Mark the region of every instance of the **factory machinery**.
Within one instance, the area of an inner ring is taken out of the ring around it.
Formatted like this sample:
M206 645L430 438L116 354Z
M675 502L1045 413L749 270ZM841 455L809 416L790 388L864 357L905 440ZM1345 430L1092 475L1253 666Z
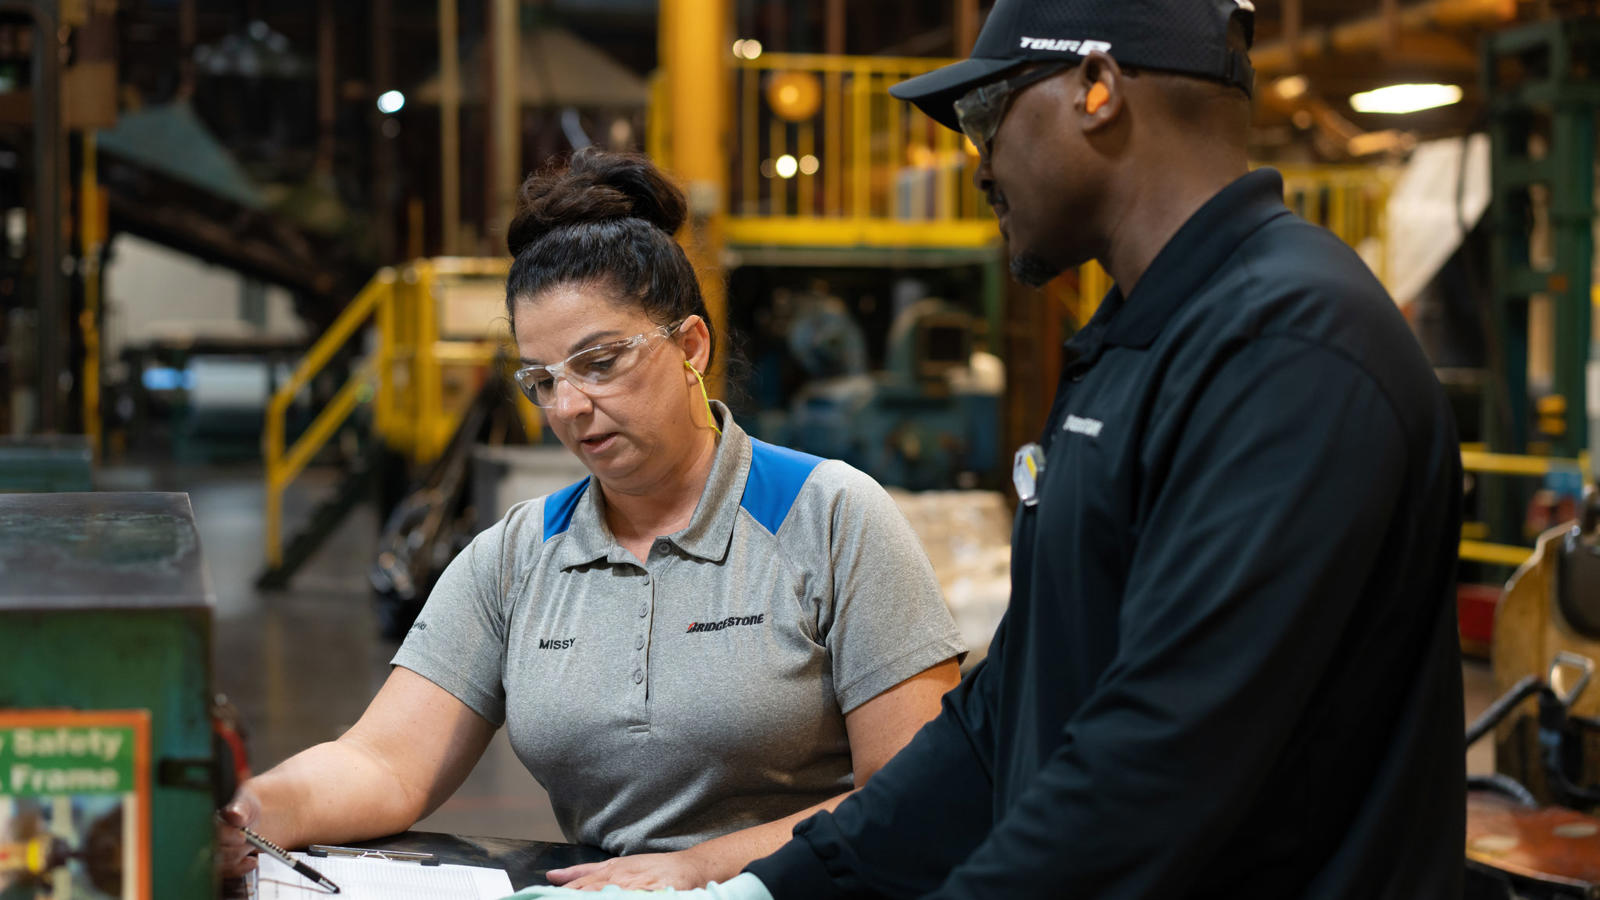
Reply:
M1467 744L1493 739L1497 772L1469 779L1467 852L1468 900L1557 900L1600 897L1600 771L1600 685L1593 680L1600 655L1600 505L1593 496L1581 521L1544 534L1532 558L1511 579L1499 608L1492 653L1495 684L1502 695L1467 731Z
M866 337L843 303L832 297L814 300L795 320L789 332L789 349L810 378L796 393L780 426L767 429L766 439L824 457L843 459L887 485L924 490L976 484L997 468L1000 427L999 406L1004 386L1003 368L998 358L974 350L975 337L982 328L982 320L940 300L924 298L897 314L888 335L885 370L867 372Z
M216 710L212 689L212 627L215 605L190 504L184 494L96 493L0 493L0 658L6 659L0 693L0 893L4 897L111 897L141 900L211 900L215 895L213 811L231 795L238 775L237 733Z

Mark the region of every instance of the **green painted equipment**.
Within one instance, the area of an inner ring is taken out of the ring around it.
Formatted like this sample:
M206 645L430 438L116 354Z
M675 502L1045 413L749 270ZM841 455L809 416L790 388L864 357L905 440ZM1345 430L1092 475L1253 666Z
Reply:
M1549 296L1554 311L1554 394L1564 398L1564 430L1550 448L1558 456L1572 457L1585 448L1588 428L1585 398L1585 371L1589 356L1595 208L1596 110L1600 103L1600 21L1579 19L1540 22L1494 34L1485 41L1484 78L1489 104L1492 147L1493 297L1490 314L1504 349L1497 376L1509 388L1504 403L1491 403L1487 420L1491 450L1525 453L1531 416L1528 404L1528 302L1534 296ZM1547 226L1546 247L1537 248L1541 223ZM1537 221L1540 208L1547 208L1544 224Z
M0 492L33 492L92 491L92 455L87 439L82 436L41 435L0 440Z
M1588 444L1586 369L1590 361L1591 293L1594 257L1596 118L1600 103L1600 19L1556 19L1504 30L1485 39L1482 77L1488 102L1492 156L1490 345L1491 386L1485 395L1485 435L1490 451L1522 455L1539 449L1558 457L1575 458ZM1488 523L1495 541L1518 542L1533 487L1491 477L1482 479L1479 518ZM1536 418L1530 396L1529 359L1542 350L1551 361L1552 378ZM1543 336L1530 327L1530 308L1538 297L1547 300L1553 320L1548 333L1552 346L1530 348L1530 342ZM1549 441L1539 442L1533 428L1536 419Z
M218 894L213 868L213 814L218 777L211 719L212 687L211 652L213 601L188 496L174 493L55 493L0 495L0 660L0 710L148 711L151 848L152 896L161 900L209 900Z

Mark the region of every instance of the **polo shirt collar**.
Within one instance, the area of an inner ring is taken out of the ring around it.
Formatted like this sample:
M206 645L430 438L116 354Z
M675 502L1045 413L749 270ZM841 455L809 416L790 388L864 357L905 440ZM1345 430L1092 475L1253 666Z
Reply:
M1289 213L1283 201L1283 180L1277 171L1264 167L1239 178L1207 202L1185 223L1159 253L1125 300L1120 288L1113 288L1095 317L1082 335L1095 344L1139 348L1149 346L1179 309L1212 277L1249 235L1272 218Z
M664 536L686 554L713 562L720 561L726 557L751 461L751 440L734 421L730 411L722 402L713 400L711 404L723 433L717 444L712 467L704 490L688 526L675 534ZM639 562L617 542L606 522L603 496L596 482L591 477L576 507L556 562L564 570L604 561L608 563L633 565Z
M713 562L720 562L726 557L751 464L752 449L749 437L734 421L728 408L720 401L710 401L722 431L706 486L688 527L667 538L686 554Z
M628 560L627 553L617 544L605 520L603 498L596 482L592 476L586 479L585 491L575 507L556 560L560 568L565 570L589 565L602 560L615 563Z

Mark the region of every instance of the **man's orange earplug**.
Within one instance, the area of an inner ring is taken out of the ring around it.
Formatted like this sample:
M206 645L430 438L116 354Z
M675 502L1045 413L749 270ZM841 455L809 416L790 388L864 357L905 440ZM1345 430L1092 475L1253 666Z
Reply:
M1109 89L1102 83L1096 83L1091 88L1086 99L1086 112L1091 115L1096 113L1109 101Z

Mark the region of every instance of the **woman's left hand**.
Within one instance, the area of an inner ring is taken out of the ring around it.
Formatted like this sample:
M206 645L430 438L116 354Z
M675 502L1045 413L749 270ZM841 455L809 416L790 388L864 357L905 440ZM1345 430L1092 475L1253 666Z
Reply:
M598 863L584 864L563 869L549 870L548 877L552 884L574 889L593 890L612 884L628 890L654 890L668 888L686 890L705 886L715 875L692 849L678 852L645 854L620 857Z

